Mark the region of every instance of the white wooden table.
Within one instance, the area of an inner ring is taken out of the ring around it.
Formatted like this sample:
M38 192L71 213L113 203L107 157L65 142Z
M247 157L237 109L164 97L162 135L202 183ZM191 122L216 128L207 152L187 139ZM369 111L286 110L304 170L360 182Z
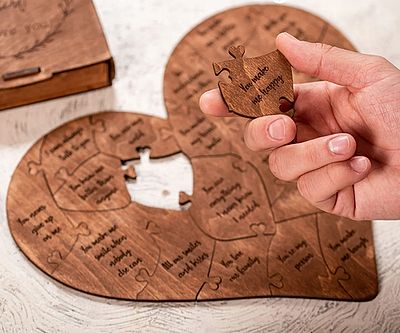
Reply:
M94 0L117 65L117 76L113 87L7 111L0 114L0 332L99 332L187 331L214 332L218 331L271 332L324 332L328 331L343 332L400 332L400 221L378 221L374 223L376 251L381 292L374 301L363 303L281 298L193 303L144 303L109 300L80 293L62 285L49 278L30 263L13 242L7 225L5 208L6 192L13 171L21 157L35 140L53 128L71 119L90 113L108 109L134 111L166 117L162 94L162 82L164 66L174 46L186 32L203 19L229 7L245 4L237 0L166 1L154 0ZM361 52L382 54L400 67L400 2L396 0L333 1L304 0L284 2L303 8L326 18L346 34ZM186 171L185 161L178 158L167 163L163 170L171 170L177 180L181 169ZM144 166L138 173L159 175L151 180L153 185L163 178L157 171L157 166ZM143 193L143 202L151 198L151 183L138 183L136 189ZM191 186L190 182L179 186ZM173 184L168 190L174 192Z

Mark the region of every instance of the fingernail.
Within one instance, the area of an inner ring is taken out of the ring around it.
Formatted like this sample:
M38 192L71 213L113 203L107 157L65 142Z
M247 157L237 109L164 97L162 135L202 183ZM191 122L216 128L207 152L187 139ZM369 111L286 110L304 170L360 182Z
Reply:
M369 166L369 162L367 158L362 156L355 156L357 157L353 157L350 161L350 166L354 171L358 173L362 173L366 171L367 170Z
M211 95L213 92L213 90L210 90L205 92L200 96L199 101L200 102L205 100L203 99L207 99L209 95Z
M292 39L293 40L297 40L294 36L286 32L282 33L288 38Z
M279 118L271 123L268 127L268 133L269 137L275 140L282 140L285 136L285 124L283 119Z
M343 136L339 136L335 137L328 142L328 148L331 152L335 154L340 155L346 154L349 150L350 146L350 142L348 137L344 135Z
M199 105L202 112L207 112L208 103L208 99L211 94L212 96L213 91L211 90L205 92L200 96L199 101Z
M202 96L207 96L213 94L215 89L210 89L212 90L209 90L203 93Z

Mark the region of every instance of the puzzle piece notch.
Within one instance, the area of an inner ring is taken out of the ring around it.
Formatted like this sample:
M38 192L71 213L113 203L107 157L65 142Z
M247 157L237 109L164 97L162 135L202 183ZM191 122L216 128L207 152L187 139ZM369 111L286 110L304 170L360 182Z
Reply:
M179 204L180 206L184 206L192 202L193 199L192 196L187 194L187 193L180 191L179 194Z
M28 172L30 175L35 176L40 173L43 173L44 171L41 167L41 163L40 163L33 161L29 161L27 164L28 168Z
M244 55L245 51L245 47L242 45L240 45L236 47L235 46L231 46L228 50L229 53L233 58L238 59L242 59Z
M217 291L219 289L220 285L222 282L222 278L219 276L209 276L206 281L206 283L209 287L211 289L215 291Z
M351 279L351 277L347 272L344 267L340 266L338 267L337 267L335 271L330 273L327 277L323 276L320 276L319 278L322 288L326 288L327 289L331 288L332 282L332 277L338 284L340 280L341 281L346 281Z
M136 179L137 177L136 171L133 165L129 165L125 168L122 168L122 171L125 179Z
M47 261L48 263L53 265L57 265L57 266L61 264L64 259L62 257L61 253L57 250L55 251L54 251L48 256Z
M215 75L217 75L217 76L221 74L221 72L226 71L230 73L231 65L236 61L232 60L228 60L218 63L213 63L213 67ZM236 47L235 46L231 46L228 50L228 52L235 60L239 61L243 61L243 57L245 52L245 50L244 46L240 45ZM230 76L228 78L232 79Z
M146 231L151 235L159 235L161 231L159 227L156 223L152 221L148 221L146 225Z
M91 233L87 223L83 222L80 222L78 226L74 229L76 233L75 241L73 243L70 249L67 250L64 256L61 254L60 250L56 250L51 252L47 258L47 262L50 264L58 266L59 265L66 259L73 249L76 243L76 242L80 236L89 236Z
M91 128L94 132L98 132L101 133L106 131L106 128L104 120L100 119L94 119L93 116L90 116L89 120Z
M85 222L80 222L76 229L78 237L79 236L88 236L92 233L91 232L89 228L87 223Z
M261 222L262 223L255 223L250 225L250 229L254 232L256 236L260 236L273 235L276 233L276 230L274 226L273 225L269 225Z
M63 166L55 173L55 177L61 186L54 192L54 199L60 208L72 211L103 211L113 209L119 209L128 206L132 200L127 188L126 180L130 178L136 178L136 173L133 166L123 166L121 160L115 157L100 153L81 164L72 174Z
M176 139L172 128L164 126L154 128L157 139L155 143L150 145L146 148L150 149L150 153L149 157L155 159L163 157L170 156L180 153L181 149Z
M268 281L269 287L273 287L278 289L282 289L284 285L283 281L283 277L280 273L276 273L268 277Z
M208 276L203 284L197 293L195 299L198 300L208 299L210 294L211 295L215 295L215 292L219 292L218 291L223 280L220 276Z
M242 160L238 160L231 163L233 168L241 173L246 173L248 171L247 168L247 162L246 162Z
M173 131L171 129L164 127L162 129L161 127L158 131L160 135L161 139L165 141L175 137L174 136Z
M344 267L340 266L334 271L336 272L333 273L335 277L336 277L338 281L341 281L350 280L351 277L347 272Z
M145 268L140 268L138 273L135 277L136 281L139 282L144 283L148 283L151 277L151 276Z
M56 172L55 177L60 180L64 182L65 182L72 176L65 167L62 167Z

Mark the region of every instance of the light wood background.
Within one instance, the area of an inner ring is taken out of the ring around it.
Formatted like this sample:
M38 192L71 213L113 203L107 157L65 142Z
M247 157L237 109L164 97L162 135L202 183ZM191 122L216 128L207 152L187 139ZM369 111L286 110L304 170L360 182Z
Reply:
M11 237L7 224L5 212L6 191L14 168L32 143L51 129L71 119L97 111L114 109L141 112L166 118L162 95L162 82L164 66L175 44L195 25L207 17L228 7L242 5L243 1L231 0L171 1L94 0L116 63L117 76L113 87L3 112L0 114L0 332L8 332L177 332L329 332L393 332L400 331L400 221L375 221L374 226L376 251L381 292L374 301L363 303L277 298L195 303L143 303L118 301L89 296L66 287L52 280L32 265L18 249ZM303 8L323 17L342 30L360 51L382 55L400 67L400 35L397 30L400 25L400 3L396 0L333 1L305 0L282 2ZM191 191L191 170L187 160L181 156L166 160L164 165L159 162L149 163L144 155L144 162L137 170L139 176L143 176L131 190L141 194L140 199L142 203L173 208L177 206L177 194L179 190Z

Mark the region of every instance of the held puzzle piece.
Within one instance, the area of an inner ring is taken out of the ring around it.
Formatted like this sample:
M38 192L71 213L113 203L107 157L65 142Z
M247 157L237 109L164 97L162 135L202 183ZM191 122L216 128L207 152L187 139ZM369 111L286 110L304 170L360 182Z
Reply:
M230 111L242 116L252 118L268 115L284 113L292 117L294 111L289 105L293 104L294 100L292 72L290 64L284 56L277 50L262 56L251 58L244 58L245 49L243 45L236 47L232 45L229 49L229 54L235 59L212 64L216 76L220 75L224 71L228 71L231 83L219 82L218 85L222 96Z

